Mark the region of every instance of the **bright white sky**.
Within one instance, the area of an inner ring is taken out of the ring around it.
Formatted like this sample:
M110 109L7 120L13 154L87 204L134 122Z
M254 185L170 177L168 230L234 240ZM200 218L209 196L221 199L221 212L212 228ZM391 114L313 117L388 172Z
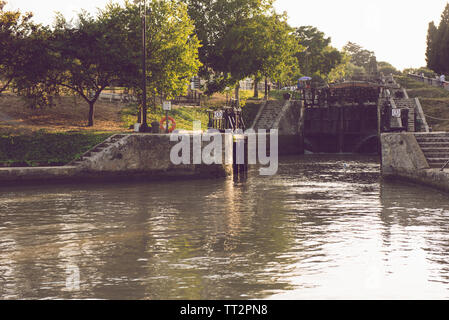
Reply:
M306 25L316 26L328 36L332 37L332 45L340 49L349 41L355 42L367 49L375 52L379 61L388 61L401 70L408 67L419 67L425 65L425 54L428 23L432 21L438 22L448 0L428 0L424 1L408 0L276 0L275 5L278 12L287 11L290 24L295 27ZM35 21L46 24L51 24L56 11L62 12L66 18L74 17L81 8L93 13L98 8L102 8L110 0L8 0L8 7L33 12L35 16Z

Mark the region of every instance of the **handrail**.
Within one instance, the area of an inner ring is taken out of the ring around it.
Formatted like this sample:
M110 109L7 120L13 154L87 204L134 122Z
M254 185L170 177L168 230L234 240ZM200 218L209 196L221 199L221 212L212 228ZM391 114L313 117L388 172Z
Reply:
M449 90L449 82L447 81L442 81L436 78L429 78L427 77L414 74L407 74L407 76L413 78L417 80L421 80L422 82L426 82L431 85L436 87L440 87L446 89L444 90ZM443 82L443 84L445 85L441 86Z
M440 171L444 171L444 170L449 163L449 159L443 166L440 170Z

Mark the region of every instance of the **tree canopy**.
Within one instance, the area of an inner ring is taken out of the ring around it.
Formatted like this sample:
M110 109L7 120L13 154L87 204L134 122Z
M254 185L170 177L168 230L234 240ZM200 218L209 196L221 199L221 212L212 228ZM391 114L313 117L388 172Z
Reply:
M94 16L82 11L75 22L69 22L61 15L57 15L53 28L35 27L31 33L20 42L28 58L24 60L19 71L14 75L18 91L36 105L52 104L51 96L57 95L64 89L80 95L89 105L88 126L94 125L94 106L102 91L108 86L118 83L141 92L141 82L142 66L141 9L138 3L126 1L124 6L111 3ZM194 32L194 26L188 15L186 6L178 1L162 0L152 0L145 14L150 17L147 24L147 45L145 52L148 61L146 70L147 84L146 89L150 96L174 97L185 92L187 80L197 73L200 63L198 59L199 42Z
M331 43L331 37L325 37L324 33L320 31L315 27L311 26L304 26L297 28L295 33L298 43L302 49L295 54L298 60L300 75L310 76L316 79L321 79L321 82L328 79L332 71L340 66L344 62L345 62L343 54L329 44ZM338 70L333 73L337 74Z
M430 22L428 30L427 39L426 59L428 68L438 73L449 73L449 4L447 4L441 16L440 23L437 28L434 22Z
M207 94L222 90L226 87L235 85L238 81L248 77L254 77L257 81L262 77L269 77L276 80L287 77L290 70L295 67L296 62L294 56L298 49L293 33L293 29L288 25L285 14L276 14L272 6L272 0L184 0L188 5L188 11L196 26L196 32L201 43L199 51L199 56L202 63L201 75L209 80Z
M4 83L0 87L0 94L8 87L21 69L23 69L23 64L30 58L24 45L24 41L37 27L31 23L32 13L27 13L23 14L19 11L8 11L4 10L6 3L5 1L0 1L0 78Z
M343 51L346 52L350 57L350 62L356 66L364 68L367 73L373 72L374 68L377 64L376 59L374 52L368 50L357 44L352 42L349 42L344 46Z

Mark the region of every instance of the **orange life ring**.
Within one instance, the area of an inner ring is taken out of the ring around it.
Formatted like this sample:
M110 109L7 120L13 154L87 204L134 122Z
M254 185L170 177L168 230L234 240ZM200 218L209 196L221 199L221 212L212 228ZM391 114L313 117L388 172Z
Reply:
M169 124L168 132L170 133L174 131L176 127L176 123L173 117L168 116L168 120ZM167 118L165 117L163 117L160 122L160 129L163 130L164 133L166 129L166 122Z

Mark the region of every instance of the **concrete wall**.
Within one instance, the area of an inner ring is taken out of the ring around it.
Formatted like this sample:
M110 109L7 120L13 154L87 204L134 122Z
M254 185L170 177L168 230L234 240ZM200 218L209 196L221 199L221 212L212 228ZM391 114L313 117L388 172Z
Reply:
M171 148L179 142L170 141L170 135L158 134L131 134L111 145L106 149L94 156L83 162L83 172L98 173L109 175L117 174L124 175L141 175L151 177L187 176L190 177L216 177L228 175L232 173L232 165L220 164L214 164L210 165L202 164L193 164L193 153L192 149L194 136L189 133L190 145L190 164L186 164L174 165L170 159ZM230 161L232 164L232 136L225 135L221 134L222 140L222 152L223 162L226 158L226 143L230 148ZM201 142L201 147L208 146L209 142Z
M15 184L20 183L31 182L35 181L36 182L43 183L47 181L57 181L59 180L64 181L76 179L80 176L80 168L73 166L64 166L60 167L22 167L0 168L0 186L7 186L14 183Z
M381 135L382 151L382 175L389 179L396 178L439 189L444 191L449 192L449 170L442 171L438 169L430 169L426 159L413 133L385 133Z
M413 133L407 133L384 133L381 135L382 153L382 173L385 175L395 175L414 176L417 171L430 168L424 155Z
M170 159L170 151L177 142L170 141L170 135L144 134L130 134L113 143L108 144L106 148L96 153L75 166L16 168L0 168L0 184L4 186L14 183L39 183L59 181L65 182L114 180L133 179L152 180L174 178L178 179L187 178L209 178L224 177L232 174L232 153L233 143L232 136L221 135L222 139L222 152L223 164L193 164L193 151L190 152L190 164L174 165ZM193 135L189 134L190 146L193 141ZM202 148L211 142L201 142ZM230 152L226 153L226 146Z
M304 109L300 101L286 101L279 118L276 122L276 125L279 130L279 155L296 155L305 153L304 152L303 119Z

